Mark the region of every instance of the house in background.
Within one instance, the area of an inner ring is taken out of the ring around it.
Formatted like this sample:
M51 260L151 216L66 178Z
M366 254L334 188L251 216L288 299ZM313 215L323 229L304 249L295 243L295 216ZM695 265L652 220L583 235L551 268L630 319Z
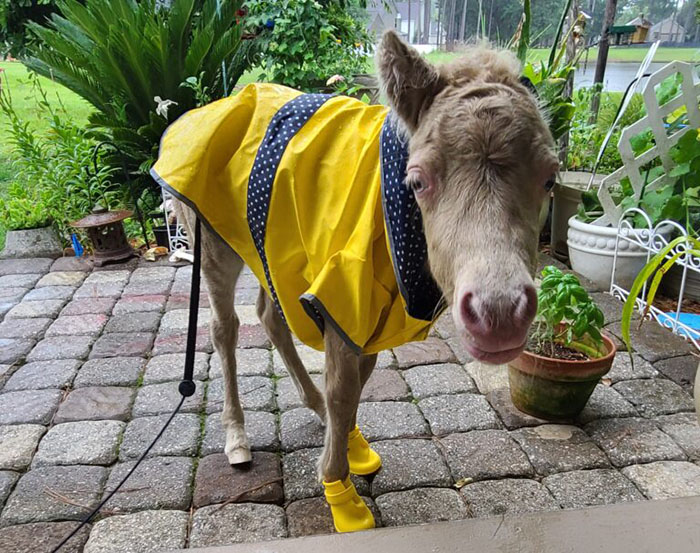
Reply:
M649 31L648 38L650 42L660 41L663 43L680 43L686 41L687 33L686 29L677 22L674 17L669 17L652 26Z
M437 35L437 23L433 18L431 7L433 3L429 0L417 0L410 2L392 2L389 7L384 6L382 2L366 7L369 15L368 29L371 34L378 38L387 29L396 29L406 41L415 44L435 44Z
M614 37L613 42L616 45L637 44L646 42L648 33L652 26L652 22L645 18L643 13L641 15L624 25L617 25L610 27L609 33Z

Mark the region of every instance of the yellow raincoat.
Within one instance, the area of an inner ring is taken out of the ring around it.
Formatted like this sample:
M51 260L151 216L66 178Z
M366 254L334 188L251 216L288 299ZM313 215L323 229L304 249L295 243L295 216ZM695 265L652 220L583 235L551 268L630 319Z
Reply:
M219 235L244 260L273 299L294 335L313 348L323 350L323 324L330 323L356 352L373 353L426 337L432 322L442 309L441 294L426 269L426 251L418 209L411 193L404 185L406 150L383 106L370 106L349 97L302 93L279 85L253 83L236 95L187 113L170 126L162 139L159 159L151 174L163 187L192 207L210 229Z

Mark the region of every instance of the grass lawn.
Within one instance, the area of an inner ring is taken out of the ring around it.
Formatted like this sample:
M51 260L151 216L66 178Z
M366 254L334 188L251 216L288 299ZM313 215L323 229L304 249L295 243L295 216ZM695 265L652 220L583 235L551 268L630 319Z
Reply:
M676 60L691 62L700 62L700 49L696 48L679 48L662 47L658 48L653 61L658 62L668 62ZM639 63L643 60L647 53L648 47L618 47L612 46L609 51L608 61L613 62L634 62ZM452 52L439 52L435 51L427 55L427 58L434 63L449 61L459 54ZM547 58L550 51L549 49L536 48L530 50L528 59L534 61L539 61ZM597 60L598 48L591 48L588 53L588 58L589 62Z

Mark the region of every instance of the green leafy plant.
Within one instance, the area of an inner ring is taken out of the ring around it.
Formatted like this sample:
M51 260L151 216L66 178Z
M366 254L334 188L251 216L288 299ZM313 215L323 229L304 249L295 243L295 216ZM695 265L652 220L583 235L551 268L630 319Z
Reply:
M572 0L566 0L548 59L539 63L529 62L524 64L522 72L523 76L528 78L537 91L541 106L548 116L550 130L555 140L564 135L568 130L575 111L575 107L570 96L564 93L570 76L574 71L579 56L567 62L565 61L566 43L570 35L577 26L573 24L567 33L563 34L566 18L571 6ZM514 38L510 41L510 47L515 49L519 58L522 62L526 61L530 40L530 27L531 21L530 2L526 1L524 5L523 18Z
M108 139L117 144L125 159L115 155L107 156L106 163L120 169L124 160L129 171L145 175L156 158L160 137L169 123L201 102L203 93L216 100L231 92L239 77L249 66L255 55L255 40L241 41L243 32L241 0L174 0L167 5L151 0L56 0L61 15L53 14L45 27L33 22L27 25L37 39L24 62L29 68L64 85L88 101L97 110L90 117L93 133L101 139ZM197 86L181 86L193 76Z
M664 275L670 270L678 259L684 256L700 257L700 241L690 236L680 236L671 241L655 255L650 260L637 275L622 309L621 331L623 340L632 360L631 327L632 319L638 297L647 283L651 279L645 300L646 305L639 322L640 326L648 314Z
M342 2L335 0L255 0L247 2L248 14L246 20L249 27L259 33L260 47L264 53L262 57L263 78L275 82L306 91L315 91L324 87L327 79L334 75L341 75L349 81L353 74L361 73L366 70L371 41L366 31L361 11L357 2Z
M538 308L528 348L549 357L555 357L557 344L581 353L590 358L601 357L606 354L601 334L604 321L603 314L574 274L566 274L553 266L547 266L542 271L542 279L538 295Z
M27 44L31 39L26 30L26 23L30 21L42 21L56 10L55 0L0 0L0 58L7 54L17 57L23 54Z
M6 198L0 198L0 218L7 230L18 230L39 228L48 226L53 222L47 205L42 201L36 189L32 190L17 183L13 183L8 188Z
M98 157L98 171L94 175L85 169L91 166L95 143L86 130L75 125L63 109L53 107L35 76L33 84L37 100L36 111L49 122L49 130L46 136L37 135L28 123L20 118L15 110L7 86L0 91L0 110L7 118L9 141L16 175L8 190L7 197L0 207L3 221L8 228L30 228L43 225L49 220L53 221L65 241L73 230L69 223L82 217L90 212L95 202L99 200L105 207L124 207L131 196L126 188L113 181L114 170L104 165Z

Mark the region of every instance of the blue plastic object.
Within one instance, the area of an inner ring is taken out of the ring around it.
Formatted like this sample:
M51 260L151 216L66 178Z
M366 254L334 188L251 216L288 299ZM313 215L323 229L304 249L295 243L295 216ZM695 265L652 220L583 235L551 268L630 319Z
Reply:
M683 336L688 335L693 338L698 339L700 338L700 314L688 313L679 313L679 322L693 329L690 333L681 328L678 329L678 333ZM660 318L662 323L668 321L669 324L675 321L675 313L671 312L672 313L661 313Z
M80 243L76 234L72 232L71 236L71 240L72 244L76 257L80 257L84 254L84 249Z

